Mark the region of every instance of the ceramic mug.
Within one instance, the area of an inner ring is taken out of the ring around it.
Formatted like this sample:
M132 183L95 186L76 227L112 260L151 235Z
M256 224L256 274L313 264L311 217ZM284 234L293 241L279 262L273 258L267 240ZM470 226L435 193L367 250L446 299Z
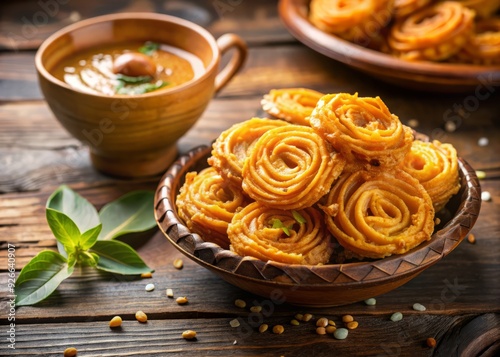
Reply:
M61 29L44 41L36 53L35 62L41 90L52 112L65 129L75 137L89 146L91 160L95 168L107 174L124 177L138 177L151 176L164 172L177 156L177 142L197 121L214 95L240 70L246 58L247 50L245 42L235 34L225 34L216 39L205 29L189 21L167 15L150 13L121 13L90 18ZM136 95L109 95L89 93L77 90L54 76L54 69L68 56L87 49L128 41L151 41L176 47L196 55L203 63L204 69L200 75L175 87L159 89L148 93ZM231 57L226 65L220 70L221 56L227 52Z

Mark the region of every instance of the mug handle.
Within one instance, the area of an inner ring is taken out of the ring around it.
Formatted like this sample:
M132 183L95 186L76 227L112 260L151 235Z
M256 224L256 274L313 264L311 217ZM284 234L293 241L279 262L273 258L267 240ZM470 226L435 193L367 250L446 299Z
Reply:
M235 50L230 60L222 70L217 75L215 79L215 91L216 93L223 88L234 75L240 70L246 59L248 50L247 51L247 46L243 39L235 34L230 33L220 36L216 41L221 54L221 56L231 49Z

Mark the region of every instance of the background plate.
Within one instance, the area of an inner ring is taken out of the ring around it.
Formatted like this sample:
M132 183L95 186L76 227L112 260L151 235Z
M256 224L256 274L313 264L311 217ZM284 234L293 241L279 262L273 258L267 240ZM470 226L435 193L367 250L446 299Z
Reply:
M279 14L285 26L294 37L305 45L322 54L391 84L395 84L406 88L437 92L456 93L472 91L482 85L500 86L500 66L484 66L426 62L411 62L402 60L380 52L362 47L322 31L309 22L307 17L309 10L309 0L279 0Z

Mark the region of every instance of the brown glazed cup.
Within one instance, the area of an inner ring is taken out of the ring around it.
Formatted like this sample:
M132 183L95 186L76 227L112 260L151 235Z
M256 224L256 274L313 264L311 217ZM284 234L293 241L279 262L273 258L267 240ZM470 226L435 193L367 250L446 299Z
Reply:
M121 13L96 17L81 21L60 30L45 40L37 51L35 62L42 93L55 116L65 129L75 137L89 146L92 163L99 170L107 174L124 177L143 177L163 173L177 157L177 142L194 124L200 117L211 99L241 68L246 59L247 49L245 42L235 34L224 34L216 40L208 31L189 21L167 15L150 13ZM52 74L55 67L67 56L86 49L124 41L151 41L178 47L195 55L202 60L205 70L202 75L176 87L161 89L146 94L109 96L85 93L72 88ZM219 68L221 56L228 51L231 56L224 68Z

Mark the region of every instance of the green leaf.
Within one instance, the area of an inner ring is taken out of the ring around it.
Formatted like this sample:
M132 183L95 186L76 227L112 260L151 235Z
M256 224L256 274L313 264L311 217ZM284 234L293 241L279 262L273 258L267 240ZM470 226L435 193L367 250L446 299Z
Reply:
M97 254L88 252L89 251L80 251L78 257L78 261L81 265L88 266L96 267L98 263L99 259L99 257Z
M147 93L165 87L170 83L160 80L154 83L144 83L135 85L123 86L119 85L116 89L117 94L134 95Z
M124 83L130 84L134 84L149 83L153 78L154 77L148 76L129 76L121 74L117 74L115 78L120 81Z
M49 226L52 231L58 242L62 244L64 248L64 250L68 255L75 251L77 245L79 241L81 233L79 229L75 223L65 214L59 211L47 207L46 212L46 218Z
M49 296L59 285L62 281L69 277L73 272L73 266L69 266L65 258L61 255L53 251L42 251L29 262L21 271L16 281L15 291L16 295L16 305L19 306L35 304Z
M292 210L292 214L295 220L301 225L306 223L307 222L305 218L298 212L294 210Z
M160 45L157 43L152 42L148 41L142 46L138 49L138 51L149 56L150 56L159 49Z
M96 268L109 272L116 273L123 275L136 275L147 272L152 272L153 270L148 267L133 248L122 242L115 240L112 241L108 240L98 240L90 250L90 252L98 255L99 259Z
M273 218L272 221L272 228L277 229L282 229L284 233L288 236L290 236L290 231L289 227L286 227L281 220L277 218Z
M99 235L102 230L102 224L99 224L99 225L86 231L80 236L78 245L81 250L87 250L92 247L97 240Z
M46 207L63 213L69 217L78 227L81 232L85 232L90 229L95 227L100 224L99 216L94 206L88 201L65 185L62 185L50 196L47 202Z
M125 234L146 231L156 226L156 222L154 216L154 191L133 191L104 206L99 213L101 222L103 226L99 236L99 240L110 240Z

